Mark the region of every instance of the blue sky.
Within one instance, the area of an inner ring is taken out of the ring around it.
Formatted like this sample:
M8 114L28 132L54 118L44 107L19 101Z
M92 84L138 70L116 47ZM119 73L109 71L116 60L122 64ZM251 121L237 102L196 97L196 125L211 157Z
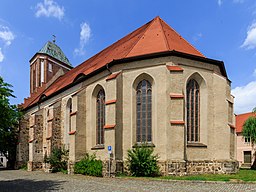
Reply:
M100 0L80 0L75 1L65 0L28 0L24 1L8 0L2 0L0 3L0 75L4 77L5 81L13 85L14 94L18 97L10 101L15 104L23 102L23 98L29 96L29 61L32 57L48 40L52 40L52 34L57 35L56 44L59 45L69 59L73 66L78 65L106 47L152 19L158 15L208 58L224 61L229 78L232 82L232 92L235 96L235 111L237 114L251 111L256 105L256 4L255 0L199 0L192 1L184 0L162 0L157 1L153 0L134 0L124 1L110 0L106 1Z

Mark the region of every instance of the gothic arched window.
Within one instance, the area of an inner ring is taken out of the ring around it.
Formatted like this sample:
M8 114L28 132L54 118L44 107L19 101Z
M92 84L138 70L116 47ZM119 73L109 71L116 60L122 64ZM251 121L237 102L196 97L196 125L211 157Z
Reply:
M136 89L136 141L139 142L151 142L152 140L152 90L150 82L146 80L141 80L143 81L140 81Z
M71 132L72 128L71 120L72 106L72 99L69 99L69 103L68 110L69 118L68 116L69 120L69 132Z
M103 145L104 143L104 134L105 116L105 93L103 89L102 89L98 92L97 96L96 109L96 128L96 144L99 145Z
M199 86L196 80L192 79L187 83L186 91L187 95L187 141L190 142L199 142L200 140L200 96L200 91Z

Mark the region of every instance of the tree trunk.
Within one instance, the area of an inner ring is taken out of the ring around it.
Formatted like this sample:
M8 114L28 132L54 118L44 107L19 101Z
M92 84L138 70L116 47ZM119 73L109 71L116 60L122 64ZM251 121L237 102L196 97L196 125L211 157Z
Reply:
M252 166L251 164L251 169L254 170L256 170L256 154L254 150L254 145L252 145L253 158L254 160Z

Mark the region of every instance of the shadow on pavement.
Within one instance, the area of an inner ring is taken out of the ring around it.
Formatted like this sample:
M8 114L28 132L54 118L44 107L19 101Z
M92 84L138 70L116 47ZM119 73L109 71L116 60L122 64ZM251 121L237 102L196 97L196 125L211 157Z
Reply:
M12 180L0 181L0 192L23 192L23 191L27 192L32 191L34 192L50 191L60 190L63 189L60 185L66 181L61 181L43 180L34 180L18 179L14 179L16 180Z

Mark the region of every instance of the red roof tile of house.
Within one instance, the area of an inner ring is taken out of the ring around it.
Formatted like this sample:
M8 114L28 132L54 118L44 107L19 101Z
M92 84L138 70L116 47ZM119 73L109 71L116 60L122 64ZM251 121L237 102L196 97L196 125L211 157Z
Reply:
M236 115L236 131L237 133L241 133L243 128L244 122L250 117L256 114L253 114L255 113L250 112L248 113L247 113Z
M169 51L175 51L196 56L205 58L206 57L184 39L173 29L167 24L159 17L157 17L152 20L136 30L121 39L100 52L71 70L57 80L41 94L48 96L65 87L71 84L77 76L82 74L87 75L105 66L109 63L115 60L119 60L123 59L130 58L137 56L147 55L155 53L159 53ZM31 102L25 102L23 105L23 109L33 104L39 100L40 96L36 95L37 96L32 96Z

